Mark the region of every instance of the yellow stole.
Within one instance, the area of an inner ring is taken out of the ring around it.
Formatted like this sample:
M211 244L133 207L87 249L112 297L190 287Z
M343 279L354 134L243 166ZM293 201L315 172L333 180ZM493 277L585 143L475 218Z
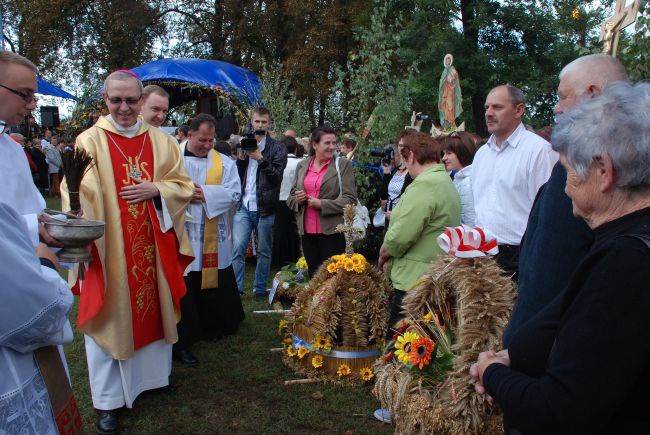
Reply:
M201 289L215 288L218 287L218 215L210 220L206 214L204 222L204 232L202 262L202 274ZM212 162L206 174L206 185L220 185L222 181L223 170L221 154L211 149L212 158Z

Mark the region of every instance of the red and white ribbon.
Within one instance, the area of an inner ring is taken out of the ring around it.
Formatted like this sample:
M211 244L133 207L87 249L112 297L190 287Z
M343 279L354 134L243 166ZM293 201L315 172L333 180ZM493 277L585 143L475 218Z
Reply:
M465 225L446 229L437 239L438 244L442 250L450 254L459 258L469 258L480 257L488 255L494 255L498 253L498 247L496 238L489 232L480 228L472 228Z

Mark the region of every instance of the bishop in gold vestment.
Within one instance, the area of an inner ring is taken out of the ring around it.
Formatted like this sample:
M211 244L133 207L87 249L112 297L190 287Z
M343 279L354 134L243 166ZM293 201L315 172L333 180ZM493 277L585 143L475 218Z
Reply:
M193 194L193 185L184 168L179 148L171 137L137 117L142 99L137 97L139 81L123 79L119 77L106 85L104 97L111 114L100 118L97 123L78 137L76 146L84 149L91 154L97 164L84 177L80 190L81 207L86 218L106 221L105 234L92 245L92 262L85 265L83 282L76 271L70 277L80 292L78 329L84 333L93 403L97 410L112 410L124 406L131 407L136 397L144 390L166 387L171 369L171 346L177 339L180 300L185 294L183 271L192 260L193 253L185 228L185 210Z

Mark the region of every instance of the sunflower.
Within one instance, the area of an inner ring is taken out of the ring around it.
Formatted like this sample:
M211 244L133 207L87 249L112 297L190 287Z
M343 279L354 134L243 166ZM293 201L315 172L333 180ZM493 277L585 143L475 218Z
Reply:
M336 273L338 269L338 266L336 262L331 262L327 267L327 271L332 274Z
M322 367L323 363L323 357L320 355L314 355L316 356L312 357L311 363L314 368L318 368Z
M411 350L413 341L420 337L413 332L409 331L402 335L397 338L397 342L395 344L395 355L399 361L405 364L409 364L409 353Z
M360 376L362 380L366 381L370 381L374 376L373 370L367 367L365 367L360 370Z
M288 346L287 347L287 354L291 357L293 357L297 355L297 352L293 346L294 345L290 345Z
M321 336L317 336L314 341L312 345L313 348L317 350L319 349L323 349L326 345L331 345L331 341L330 340L326 338Z
M330 343L329 339L328 339L326 344L321 348L321 351L327 353L331 352L332 350L331 341Z
M361 273L365 270L365 266L363 265L355 265L353 268L354 272L359 273Z
M282 335L283 332L286 326L286 321L283 319L279 321L278 326L278 335Z
M346 364L341 364L338 369L337 372L338 376L341 377L347 376L351 374L351 370L349 366Z
M434 317L432 312L429 311L424 317L423 319L426 323L430 323L432 322Z
M310 352L306 347L302 346L300 346L297 352L299 358L301 359Z
M408 359L410 363L422 370L424 366L430 363L433 351L435 348L435 344L431 338L425 336L416 338L411 344L410 351L408 355Z
M352 260L350 259L346 259L344 262L343 267L344 265L345 270L350 272L354 270L354 264Z

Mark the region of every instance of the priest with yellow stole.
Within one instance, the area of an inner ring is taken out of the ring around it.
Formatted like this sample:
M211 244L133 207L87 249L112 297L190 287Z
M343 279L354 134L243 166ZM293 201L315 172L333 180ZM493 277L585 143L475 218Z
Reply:
M174 346L174 359L189 366L197 365L198 360L190 351L191 345L201 339L213 339L234 333L244 317L244 313L235 278L232 261L230 230L230 212L241 198L241 187L236 164L231 158L213 149L217 121L209 114L199 114L190 122L187 142L182 148L185 166L194 183L195 193L188 210L189 216L186 226L196 258L189 268L185 280L188 292L181 302L181 320L178 325L179 340Z
M180 301L186 292L182 273L193 259L193 253L185 228L185 212L194 192L194 187L184 168L179 148L170 136L148 124L138 117L142 103L142 83L135 74L126 69L110 73L105 82L103 97L110 113L78 137L76 146L85 149L94 158L96 165L84 176L80 189L80 201L85 218L106 221L105 235L91 245L92 261L84 266L84 274L71 273L71 278L80 292L78 328L84 334L93 404L98 414L97 428L98 433L117 433L118 424L114 410L126 406L130 408L140 392L168 386L171 369L171 350L178 337L176 325L180 315ZM63 199L67 199L67 185L64 184Z

